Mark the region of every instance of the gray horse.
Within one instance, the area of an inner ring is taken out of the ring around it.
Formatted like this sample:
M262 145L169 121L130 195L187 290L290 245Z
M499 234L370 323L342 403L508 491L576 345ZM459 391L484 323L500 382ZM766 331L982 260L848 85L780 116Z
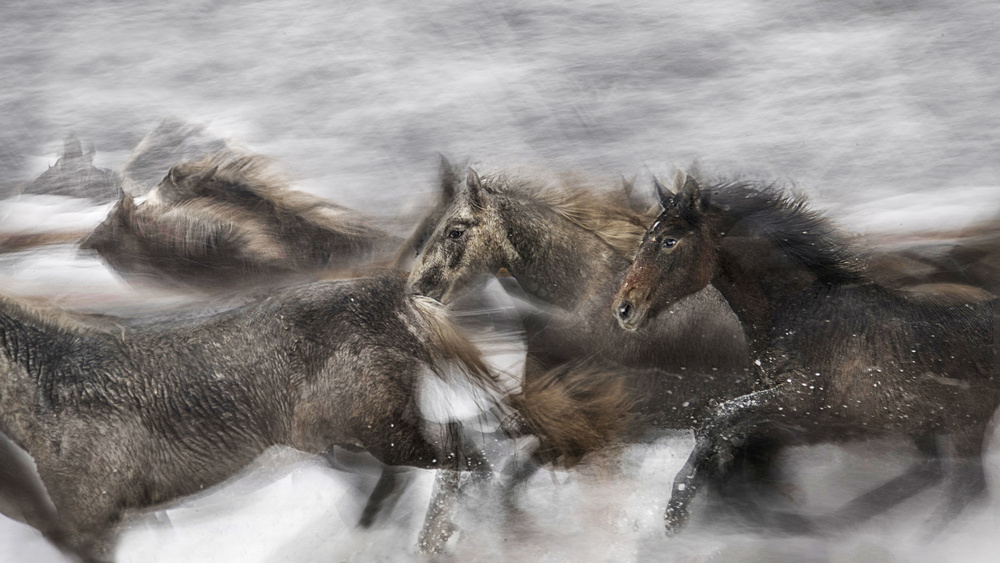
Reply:
M272 446L282 445L317 454L334 445L366 450L386 464L428 468L488 471L480 452L451 427L428 426L417 404L420 379L453 372L492 399L492 409L509 420L506 428L539 428L542 442L572 440L572 430L591 423L574 418L573 408L563 408L559 421L532 413L534 400L539 413L547 413L566 394L551 386L508 397L498 386L476 347L453 325L442 306L429 298L409 295L402 276L389 274L374 278L317 283L285 289L268 298L225 312L195 319L119 322L107 317L75 317L59 311L41 311L7 298L0 299L0 430L33 457L45 489L17 493L15 511L58 546L87 560L107 560L116 528L126 511L157 505L220 483ZM432 509L422 541L426 550L436 551L450 532L446 511ZM22 487L32 482L22 474L24 464L10 458L0 461L0 478ZM457 484L457 477L446 477L446 484Z

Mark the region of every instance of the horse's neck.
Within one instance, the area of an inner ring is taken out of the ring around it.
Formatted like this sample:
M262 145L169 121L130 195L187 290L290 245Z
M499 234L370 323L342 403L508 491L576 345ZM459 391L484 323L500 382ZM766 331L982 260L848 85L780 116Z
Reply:
M576 225L551 209L525 206L510 207L503 217L508 241L513 245L517 257L504 266L528 293L544 301L572 310L617 272L627 269L628 262L600 240L594 233Z
M718 272L712 282L726 300L740 322L748 343L754 364L761 372L774 371L783 360L776 355L773 345L774 315L777 305L811 285L812 276L804 271L778 269L777 273L769 270L774 250L768 245L755 245L732 248L724 244L720 249Z

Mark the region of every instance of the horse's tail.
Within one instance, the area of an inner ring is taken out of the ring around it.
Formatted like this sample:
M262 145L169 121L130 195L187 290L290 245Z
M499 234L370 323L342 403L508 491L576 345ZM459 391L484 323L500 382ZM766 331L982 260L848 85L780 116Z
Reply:
M487 365L479 348L451 321L446 307L436 300L423 296L413 296L411 302L417 314L429 345L435 372L440 373L439 369L441 360L458 362L462 368L462 372L477 386L485 390L496 398L499 402L505 394L494 375Z
M632 403L621 377L597 366L579 365L566 365L544 372L529 365L530 372L526 372L521 393L510 396L511 404L521 416L527 432L540 438L540 446L536 453L540 461L570 467L576 464L587 454L602 448L621 436L629 424Z
M546 372L536 368L529 362L520 393L507 395L484 360L481 351L451 321L444 306L434 299L418 296L411 300L426 332L435 362L442 360L457 362L463 367L462 371L473 383L493 396L497 405L508 417L504 425L506 433L515 435L532 434L539 438L540 446L536 454L542 462L573 466L584 456L605 446L622 434L629 421L632 404L621 377L599 367L580 365L565 365Z

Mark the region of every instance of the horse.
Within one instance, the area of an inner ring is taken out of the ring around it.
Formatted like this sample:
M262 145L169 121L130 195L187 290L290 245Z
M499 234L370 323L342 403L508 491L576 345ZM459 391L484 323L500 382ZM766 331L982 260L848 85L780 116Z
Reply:
M505 421L502 427L513 437L528 428L550 447L576 449L575 441L594 438L574 435L580 428L600 433L591 420L583 420L557 381L512 394L505 393L477 349L436 301L408 293L402 275L390 273L366 279L325 281L286 288L234 309L204 316L133 320L39 309L7 297L0 298L0 432L34 459L41 482L35 491L15 491L15 512L60 548L89 562L109 559L116 531L125 514L192 494L228 479L271 446L282 445L316 455L334 445L368 452L387 465L440 469L438 484L457 489L458 470L490 471L481 453L453 424L429 424L420 407L420 382L438 376L476 390L484 404ZM438 552L450 533L445 502L434 502L429 512L420 548ZM30 483L23 460L0 459L0 477L20 487ZM13 447L0 440L0 453L9 454ZM543 415L553 409L562 414L557 421Z
M613 294L623 278L649 218L634 209L618 186L602 184L578 174L516 174L503 171L482 176L472 169L455 167L442 157L439 201L418 226L406 247L418 254L408 280L414 292L448 302L474 286L481 277L499 274L511 291L528 300L523 319L527 342L526 382L559 366L584 363L618 375L633 401L634 417L626 441L647 441L670 429L685 430L697 427L713 401L742 395L752 389L747 348L735 317L715 290L709 289L680 303L644 333L622 332L610 315ZM741 456L752 470L765 473L770 463L770 447L762 442L747 445ZM514 464L504 468L514 486L538 467ZM739 495L735 471L717 481L722 496Z
M113 201L123 184L123 178L115 172L93 166L96 150L92 148L84 154L80 141L71 134L65 139L63 155L36 179L24 187L20 193L25 194L53 195L91 199L103 203Z
M80 243L81 249L95 251L114 269L127 279L163 285L205 289L220 289L290 277L307 277L321 270L348 269L390 257L401 241L371 224L357 212L309 194L290 189L273 170L273 165L262 156L225 150L210 155L200 161L176 163L140 205L124 191L106 219Z
M655 182L663 210L644 236L614 302L613 314L622 328L640 335L645 326L681 299L710 285L717 288L737 315L749 342L754 366L763 385L752 393L721 403L696 431L696 445L675 481L664 519L669 534L679 533L688 521L690 503L705 480L705 471L726 461L730 446L751 437L768 436L783 445L888 436L911 440L924 457L903 475L847 504L824 522L830 525L848 525L862 521L945 479L940 441L950 439L954 462L947 478L949 497L928 524L937 531L987 490L981 455L985 434L1000 397L994 373L996 299L956 302L953 296L916 295L883 285L869 275L859 253L828 219L810 210L804 197L789 195L777 186L743 181L722 182L702 188L691 176L678 175L674 192Z

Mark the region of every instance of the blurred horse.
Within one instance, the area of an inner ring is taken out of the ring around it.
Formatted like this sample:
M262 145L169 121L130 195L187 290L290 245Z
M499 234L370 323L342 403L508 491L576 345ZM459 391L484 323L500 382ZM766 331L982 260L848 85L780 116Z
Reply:
M889 435L913 440L924 459L898 478L848 504L832 521L842 523L857 522L887 509L944 478L939 440L950 439L954 458L947 502L934 518L940 527L986 490L982 456L985 431L1000 400L1000 389L995 374L995 300L956 301L954 294L943 298L890 289L870 277L860 256L826 219L809 210L804 199L787 195L775 187L746 182L723 183L702 189L693 178L678 176L676 195L657 183L663 210L647 231L615 300L614 315L623 328L639 334L677 301L710 285L716 286L741 321L763 388L720 404L696 432L696 446L674 483L666 514L668 532L680 531L688 519L688 504L705 481L705 472L727 461L732 444L763 435L780 444L810 443Z
M102 316L72 316L61 311L36 309L9 298L0 298L0 430L34 459L41 482L32 489L27 463L13 456L11 445L0 440L0 484L19 486L0 506L34 526L59 547L88 561L108 560L116 528L125 512L161 504L224 481L272 446L282 445L317 454L333 445L366 450L386 464L443 469L439 482L457 488L457 470L490 471L479 449L452 424L430 424L422 411L419 389L423 379L439 377L475 389L484 408L498 413L511 433L533 431L543 443L571 449L577 428L593 428L592 421L579 419L572 406L557 406L567 396L555 382L530 394L505 394L476 348L450 320L445 309L432 299L408 294L402 276L389 274L374 278L325 282L292 287L230 311L201 317L134 322ZM429 511L420 547L430 552L439 551L451 531L440 493ZM562 413L559 420L536 415L554 409Z
M610 190L579 175L524 176L502 173L481 177L470 168L466 178L446 162L442 163L441 199L417 230L410 244L419 254L409 277L413 291L448 302L484 276L505 272L514 279L535 307L525 319L530 357L546 368L581 359L642 371L654 370L675 389L674 397L657 397L669 403L656 405L676 428L689 428L712 393L705 381L714 377L729 380L742 378L748 366L747 350L736 320L716 292L709 290L678 305L648 332L638 334L621 331L608 315L614 294L644 230L644 217L631 209L620 190Z
M124 194L105 220L80 244L83 249L96 251L113 268L128 279L138 279L154 283L212 289L221 289L279 278L302 277L327 269L348 269L392 256L401 241L375 226L354 211L309 194L292 190L273 172L270 163L261 156L222 151L197 162L175 164L142 204L136 205L131 196Z
M407 248L419 253L409 279L413 291L449 302L486 276L507 272L506 285L529 302L523 313L528 355L525 384L562 366L597 365L604 380L590 382L591 394L600 396L603 386L620 382L629 394L635 415L627 440L640 441L658 437L662 429L696 428L712 401L735 397L751 390L748 351L737 321L716 291L709 289L681 302L643 333L622 332L610 315L612 301L648 220L629 205L626 194L616 185L611 189L574 173L554 176L499 173L480 177L477 172L454 167L442 159L440 199L414 233ZM766 473L772 451L766 443L748 444L741 457L756 473ZM512 487L527 478L538 465L517 461L506 468ZM734 471L719 481L721 494L741 495Z

